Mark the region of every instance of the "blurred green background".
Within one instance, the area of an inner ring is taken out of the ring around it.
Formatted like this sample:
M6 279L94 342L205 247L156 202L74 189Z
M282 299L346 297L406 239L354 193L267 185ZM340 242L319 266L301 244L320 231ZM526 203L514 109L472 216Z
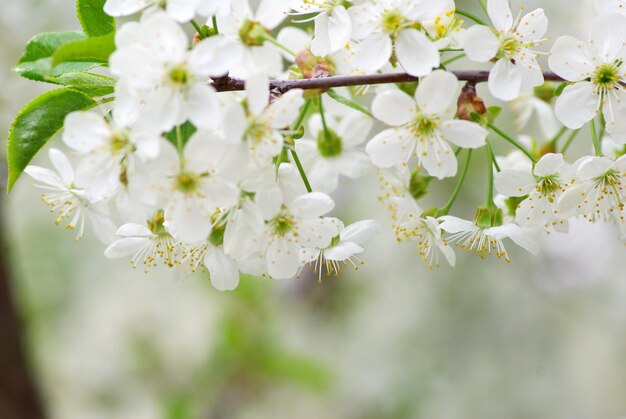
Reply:
M57 226L27 179L22 179L10 195L1 195L5 232L2 245L10 254L11 286L22 319L27 356L48 417L57 419L128 418L136 419L255 418L479 418L614 419L626 417L626 250L610 226L573 222L570 235L553 235L543 240L543 255L534 258L509 245L512 264L458 253L457 269L445 267L429 271L419 258L415 245L396 245L383 206L377 203L375 175L348 185L337 195L339 215L347 222L376 217L387 229L368 245L364 267L358 272L349 271L318 284L313 276L285 282L245 278L236 293L220 294L201 275L178 281L168 272L134 273L125 261L105 260L102 245L90 237L76 244L72 234ZM11 120L20 107L46 87L19 78L11 70L28 39L39 32L77 29L72 2L65 0L4 0L0 15L0 131L6 134ZM551 22L550 35L568 34L586 38L594 8L591 0L526 0L526 8L544 7ZM454 215L469 218L484 195L483 166L476 164ZM434 186L433 205L443 203L454 182ZM476 11L474 1L456 1L459 8ZM580 151L589 148L583 135L576 141ZM45 152L37 161L47 166Z

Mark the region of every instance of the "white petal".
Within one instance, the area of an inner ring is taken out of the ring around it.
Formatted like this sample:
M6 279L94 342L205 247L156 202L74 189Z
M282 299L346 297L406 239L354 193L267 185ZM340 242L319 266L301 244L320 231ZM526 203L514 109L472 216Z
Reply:
M106 146L111 136L111 131L109 126L101 116L94 112L72 112L66 118L64 124L63 141L71 148L76 151L83 153L87 153L98 147Z
M533 175L527 172L518 170L504 170L495 174L494 185L497 191L501 194L508 197L521 197L529 194L536 186L536 181Z
M548 153L539 160L535 166L534 173L537 176L541 177L545 177L553 175L558 173L562 169L565 164L564 158L562 154Z
M383 131L374 137L366 146L366 151L376 166L383 168L389 168L398 164L407 162L415 149L415 138L408 130L395 128Z
M378 93L372 103L372 112L376 118L385 123L392 126L399 126L408 123L416 113L416 105L414 100L407 94L398 90L392 89Z
M281 96L272 103L267 111L266 110L265 117L269 122L270 126L276 129L284 128L290 125L297 117L303 104L304 104L303 91L299 89L293 89Z
M372 73L380 69L388 62L392 52L392 41L385 33L374 33L363 40L355 47L356 49L353 59L355 66L366 73Z
M509 0L487 0L487 9L489 17L493 24L495 28L502 32L506 32L513 27L513 16L509 4Z
M115 233L117 236L128 237L140 237L144 238L155 237L155 235L144 225L136 224L132 223L128 223L121 226Z
M231 291L237 288L239 281L239 271L235 261L224 253L224 251L216 247L209 247L206 252L204 258L204 264L210 275L211 284L219 291Z
M470 148L474 149L484 146L487 138L488 132L485 128L475 123L462 120L452 120L441 123L439 129L446 140L458 146L465 148Z
M379 223L374 220L364 220L352 224L348 226L341 232L340 236L342 241L349 241L361 245L367 241L375 235L380 234L382 229Z
M548 20L543 9L539 8L539 9L534 10L523 17L518 26L517 32L521 35L523 40L527 42L530 41L536 41L542 38L547 31L548 25Z
M595 91L595 87L593 83L589 82L580 82L566 87L556 101L555 108L555 113L560 122L571 129L578 129L595 117L598 109L599 98Z
M323 216L331 211L335 205L331 197L326 194L317 192L312 192L298 197L288 205L292 215L298 218L310 218Z
M219 104L219 100L215 91L211 86L202 84L196 84L190 88L185 105L186 110L186 114L189 119L197 128L206 129L213 129L218 127L221 120L221 109Z
M463 232L472 231L476 231L480 229L473 223L469 221L461 219L457 217L451 216L443 216L439 218L442 222L440 226L442 230L452 234Z
M469 59L478 62L487 62L495 57L500 47L500 42L493 33L491 29L485 26L475 25L465 31L463 37L463 48Z
M413 29L407 29L400 32L395 44L397 58L402 67L411 75L417 77L421 77L431 73L433 68L439 67L440 61L440 55L438 49L434 43L430 41L424 33Z
M335 246L328 249L324 251L324 255L325 259L337 261L344 261L350 259L353 255L357 254L362 253L364 249L356 243L352 242L342 242Z
M435 115L443 113L452 105L457 96L458 86L458 79L454 74L441 70L437 70L428 76L424 77L417 88L415 97L421 112L431 115Z
M624 48L626 41L626 16L618 14L602 15L594 20L591 33L590 41L599 57L601 57L605 62L612 63L617 59L624 59Z
M275 279L287 279L295 276L300 266L298 247L295 243L289 241L285 238L278 238L273 240L268 249L266 255L267 266L269 275Z
M223 36L212 36L202 41L191 50L189 57L189 69L194 75L217 76L221 76L225 75L240 63L243 52L241 45Z
M516 65L506 58L503 58L497 61L490 73L488 83L490 92L497 98L504 101L508 101L513 100L519 97L522 85L522 77Z
M569 36L562 36L557 39L549 54L549 65L552 70L561 77L569 81L575 82L583 80L591 75L594 70L594 56L588 45L573 37Z
M269 90L269 80L266 74L262 73L257 73L252 75L247 79L245 84L247 101L249 110L252 115L258 115L266 108L269 103L269 99L270 95Z
M65 185L70 185L74 180L74 172L71 164L69 160L64 153L57 149L53 148L49 150L49 157L51 162L59 174Z
M116 259L133 255L139 251L143 246L147 244L148 239L142 238L131 237L129 238L124 238L116 241L110 244L106 249L104 253L105 257L109 259Z

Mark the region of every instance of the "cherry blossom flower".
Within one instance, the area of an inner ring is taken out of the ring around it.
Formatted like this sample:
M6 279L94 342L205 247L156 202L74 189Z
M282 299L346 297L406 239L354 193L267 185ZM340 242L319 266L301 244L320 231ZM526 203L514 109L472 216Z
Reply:
M247 78L251 75L261 72L269 76L277 76L283 69L280 49L271 43L267 42L267 37L272 29L276 28L285 18L290 8L290 2L281 0L261 0L254 11L247 0L231 0L232 5L228 14L222 15L219 23L220 33L239 46L243 53L236 65L229 69L233 77Z
M358 270L363 263L356 255L364 251L362 245L373 237L381 232L381 226L374 220L365 220L357 222L345 227L339 219L333 220L338 224L340 232L332 241L328 247L323 249L315 248L302 248L300 251L300 258L302 266L309 265L314 272L318 274L318 282L322 281L322 272L325 271L328 276L333 274L337 275L342 271L344 266L350 265Z
M117 51L110 58L111 72L124 82L125 88L122 92L118 90L117 101L120 106L141 109L140 116L145 124L166 132L190 119L199 128L215 128L219 122L219 103L214 89L208 85L211 76L221 76L227 73L241 58L241 48L223 36L214 36L204 40L189 50L189 42L182 28L165 14L159 12L143 18L141 22L124 26L116 36Z
M246 110L238 103L234 104L228 108L225 114L223 126L228 141L236 145L244 141L247 146L250 161L260 168L271 166L273 157L277 156L283 149L283 137L279 130L287 128L295 120L304 101L301 90L295 89L288 92L270 103L269 81L264 74L258 73L249 78L246 83Z
M528 197L519 204L516 210L516 222L521 225L540 225L545 224L552 228L562 223L567 217L559 212L557 205L562 194L569 186L569 178L566 170L567 166L562 154L546 154L537 163L531 172L519 170L504 170L495 174L495 188L503 195L509 197Z
M503 240L509 238L516 244L531 253L535 255L539 253L539 246L534 240L524 233L520 226L513 224L504 224L499 226L487 227L480 227L475 223L452 216L441 216L441 229L449 233L448 241L458 246L463 250L470 252L476 253L483 258L493 255L511 262L504 244Z
M463 46L467 55L471 60L479 62L488 62L496 58L496 63L490 73L488 84L491 93L498 99L509 101L517 98L522 90L529 90L544 83L543 73L537 59L538 53L532 49L542 42L548 26L548 20L545 15L543 9L537 9L521 17L514 19L508 0L487 0L487 9L493 28L477 25L470 27L463 35Z
M66 228L77 231L76 240L83 239L86 218L90 221L96 235L103 243L109 243L113 238L115 227L109 217L108 207L103 199L91 201L83 189L75 184L74 170L69 160L60 150L52 148L49 152L49 158L56 171L41 167L30 165L23 171L37 182L35 186L44 190L41 196L42 201L50 207L50 213L58 212L58 218L54 221L57 225L67 218L71 218Z
M334 203L328 195L318 192L314 192L298 197L290 202L281 202L280 196L275 196L271 199L263 202L262 212L266 221L265 233L267 238L264 249L265 258L269 275L276 279L286 279L296 275L301 265L300 257L300 247L324 249L330 245L333 238L339 234L339 227L331 218L322 218L334 208Z
M300 155L313 189L321 192L332 193L338 188L340 176L344 176L354 180L364 176L371 167L370 159L360 148L373 126L372 120L361 113L351 112L338 122L333 118L329 119L325 130L320 116L316 116L310 119L308 131L315 140L306 138L296 141L296 149Z
M626 175L626 155L615 160L605 157L586 156L582 158L573 165L576 171L571 186L561 196L558 202L558 212L567 213L572 211L576 214L593 222L600 220L606 220L616 222L622 233L626 238L626 215L625 211L626 193L626 186L624 182Z
M316 13L314 20L315 24L314 35L311 45L311 52L317 56L325 56L346 47L350 38L352 31L352 22L346 8L344 0L298 0L291 6L299 14L307 14Z
M130 262L133 268L142 267L147 273L149 269L161 265L171 268L182 265L188 256L187 250L170 234L165 225L163 211L159 210L147 221L146 225L131 223L124 224L117 230L116 234L119 238L108 246L104 254L108 259L116 259L131 256Z
M601 110L606 121L606 127L616 140L626 142L626 119L622 117L626 111L624 88L623 85L626 81L626 71L623 64L626 57L626 49L622 48L626 40L626 16L611 14L597 17L592 26L589 45L571 36L564 36L557 39L550 53L549 62L551 69L572 84L566 87L557 99L555 110L557 118L566 126L573 129L581 128L585 123L595 118Z
M134 182L137 172L146 170L143 162L157 157L160 150L159 133L151 131L145 127L133 127L133 122L126 120L125 115L114 108L113 116L109 121L96 112L75 112L68 115L65 121L63 137L64 143L83 157L77 167L76 177L78 182L85 185L85 192L95 198L109 198L115 195L119 189L128 186L130 182ZM144 176L140 173L138 177Z
M461 147L476 148L483 146L488 132L479 125L470 121L446 119L446 115L455 98L457 91L457 79L453 74L438 70L421 80L414 98L398 90L386 90L379 93L372 104L372 110L376 118L394 127L386 130L374 137L367 145L366 150L375 165L384 168L408 162L411 157L415 156L430 175L440 179L453 176L457 173L457 160L449 142Z
M347 9L353 21L353 30L352 37L359 41L355 48L353 60L356 66L368 74L380 70L394 55L400 64L409 74L419 77L427 75L440 64L440 56L436 45L422 32L415 29L416 23L430 21L445 13L446 3L439 0L387 0L376 2L365 2Z

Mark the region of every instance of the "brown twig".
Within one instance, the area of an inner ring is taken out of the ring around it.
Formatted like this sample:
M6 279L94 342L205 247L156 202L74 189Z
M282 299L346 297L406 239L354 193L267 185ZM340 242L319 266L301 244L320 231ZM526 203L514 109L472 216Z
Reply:
M340 87L370 85L411 82L419 79L406 73L391 73L389 74L357 75L345 76L336 76L310 79L292 80L274 80L270 82L270 91L281 94L293 89L313 90L314 89L326 89ZM245 80L227 77L217 78L212 85L218 92L237 91L245 90ZM489 71L451 71L461 81L466 81L476 83L488 81ZM552 72L544 72L544 77L546 81L564 81L559 76Z

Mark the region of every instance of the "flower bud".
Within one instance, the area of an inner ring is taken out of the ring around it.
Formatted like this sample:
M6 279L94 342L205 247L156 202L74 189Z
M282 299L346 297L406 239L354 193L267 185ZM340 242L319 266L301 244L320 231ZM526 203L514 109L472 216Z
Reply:
M336 132L329 128L328 129L320 131L318 135L317 142L318 149L320 153L323 157L333 157L341 154L343 148L343 144L342 140Z
M420 174L420 168L418 167L411 175L409 187L409 191L414 199L418 200L423 197L429 193L428 187L432 179L432 176L425 176Z
M458 100L457 105L458 107L456 117L458 119L475 122L477 121L472 115L477 115L482 118L483 116L487 114L487 109L482 99L476 95L476 91L475 84L471 83L467 83L463 88Z
M480 228L485 229L489 228L503 225L504 219L504 215L502 210L494 206L486 206L484 207L479 207L476 212L474 219L474 224Z
M268 30L264 28L260 22L248 20L245 21L239 30L239 35L242 41L245 45L252 46L259 46L263 45L266 39L269 34Z

